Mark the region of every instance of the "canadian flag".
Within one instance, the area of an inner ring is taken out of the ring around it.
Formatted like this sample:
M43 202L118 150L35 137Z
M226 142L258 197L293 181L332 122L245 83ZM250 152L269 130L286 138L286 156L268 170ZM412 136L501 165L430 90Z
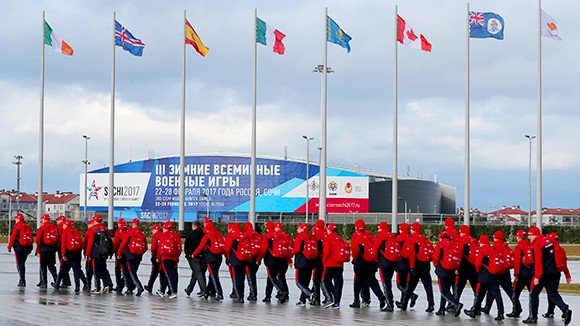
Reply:
M419 49L424 51L431 52L432 46L422 34L417 35L414 31L412 27L407 23L405 21L402 17L398 15L398 20L397 24L398 28L397 33L397 39L399 43L403 44L415 49Z

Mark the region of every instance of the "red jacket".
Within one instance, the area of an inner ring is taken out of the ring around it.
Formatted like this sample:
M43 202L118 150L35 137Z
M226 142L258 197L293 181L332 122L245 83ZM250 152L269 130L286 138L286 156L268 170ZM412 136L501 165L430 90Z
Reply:
M133 227L127 231L123 232L120 233L125 235L123 236L122 237L122 241L118 246L117 250L116 251L117 255L123 256L125 254L131 237L141 232L140 228L137 226L138 227ZM146 238L145 237L145 242L147 242Z
M38 228L35 241L36 245L36 254L38 254L42 244L44 244L44 240L43 238L44 234L49 228L56 227L56 226L49 221L46 221Z
M242 236L242 232L237 230L228 233L225 238L225 254L227 259L229 260L233 252L234 255L233 245L235 240L239 240Z
M416 265L417 256L417 252L415 252L415 244L419 244L420 247L422 242L430 242L426 237L419 233L414 233L413 235L412 233L404 244L405 248L401 249L408 252L408 257L409 261L410 269L414 269Z
M528 240L524 239L523 239L519 241L514 249L514 276L516 276L517 277L520 273L521 265L523 264L522 262L522 258L528 246L532 245L531 244Z
M295 243L293 249L293 254L295 255L301 252L303 242L304 242L309 239L310 235L306 232L300 232L302 233L298 233L295 238Z
M323 249L322 262L325 268L328 267L336 267L343 268L345 263L335 261L332 256L333 245L336 240L342 239L337 233L333 232L326 236L325 241L324 239Z
M172 230L168 230L167 232L163 232L160 240L162 243L166 241L172 241L174 245L174 246L179 249L172 255L164 255L158 254L159 260L159 261L168 260L178 262L182 250L181 239L179 235L176 231Z
M491 252L491 246L488 244L483 244L485 245L481 245L476 256L475 265L474 263L477 272L480 272L483 265L483 260L484 258L489 256Z
M565 250L560 244L559 242L554 241L554 250L558 252L557 256L555 256L559 258L556 262L557 267L559 272L564 272L566 279L570 279L571 275L567 265L568 258Z
M127 227L119 227L115 232L113 239L113 252L117 253L118 255L122 255L119 251L120 247L122 243L126 238L128 234L128 230Z
M160 241L162 233L162 231L157 231L152 237L150 251L151 249L151 256L153 257L157 257L158 246L158 242Z
M260 254L257 258L258 262L262 260L265 256L269 248L268 240L273 238L276 234L276 231L272 230L266 233L262 236L262 240L260 248Z
M202 251L206 249L207 245L208 242L216 232L219 233L218 229L213 228L209 229L210 228L202 228L205 233L200 243L196 249L192 254L193 255L190 256L195 257L201 253Z
M360 245L363 244L366 237L370 236L374 238L374 237L371 232L367 231L368 230L364 230L361 232L354 232L351 238L351 247L352 261L353 263L358 261L359 255L360 255L364 254L360 252Z
M448 238L444 238L439 241L435 247L433 257L433 264L436 268L437 267L441 259L445 258L441 256L441 249L443 249L444 256L449 247L454 246L458 246L459 253L462 258L463 254L463 247L460 243L452 241L452 240Z
M91 257L92 248L94 243L95 233L96 235L99 231L106 230L106 228L102 223L98 223L93 226L93 227L88 230L87 231L85 235L86 237L85 257Z
M23 221L19 221L14 224L7 248L9 249L7 250L11 250L21 231L22 232L23 232L27 224ZM17 243L20 244L20 242Z

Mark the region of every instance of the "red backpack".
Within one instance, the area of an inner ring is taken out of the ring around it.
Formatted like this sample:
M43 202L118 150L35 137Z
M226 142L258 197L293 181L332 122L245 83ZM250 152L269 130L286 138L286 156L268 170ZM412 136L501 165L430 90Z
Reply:
M388 260L393 262L397 262L401 260L402 259L401 250L401 246L400 242L396 240L396 237L392 234L391 233L385 241L385 245L384 252L382 252L383 256Z
M215 254L216 255L220 255L225 254L225 241L222 235L218 232L214 232L210 237L210 242L208 246L211 253Z
M490 273L494 275L500 275L505 273L507 269L506 268L506 262L504 254L502 251L497 249L493 247L490 247L490 253L488 257L489 261L487 268Z
M253 257L257 257L260 255L261 249L261 240L262 242L261 236L257 233L253 233L251 236L251 241L250 239L251 245L251 249L252 255Z
M66 247L67 250L73 252L78 252L82 249L83 241L81 233L77 230L73 228L70 232L70 234L67 238Z
M25 225L19 233L18 238L18 242L19 242L21 246L26 247L32 246L34 241L31 227L27 224L23 224Z
M288 235L284 233L280 234L276 234L273 238L271 253L273 257L278 258L288 258L292 257L293 251L293 242L292 238Z
M336 261L337 262L348 262L350 261L351 253L351 248L349 244L343 239L339 237L333 242L332 251L332 259Z
M443 248L443 255L440 260L441 266L446 270L454 271L459 269L462 257L462 255L458 246L460 245L456 241L452 241L446 248Z
M43 241L45 244L50 246L55 245L58 243L59 237L58 232L58 228L52 224L47 227L43 234Z
M141 255L145 253L147 251L148 247L147 240L145 234L140 231L132 235L128 245L130 253L134 255Z
M377 253L374 248L374 237L370 232L365 235L365 237L362 242L363 246L363 250L362 255L363 260L367 261L368 262L376 262L378 261L378 257Z
M180 253L181 249L181 243L177 244L176 243L173 238L174 237L165 236L160 239L160 240L158 244L159 255L164 256L176 256Z
M529 267L534 264L535 260L533 245L531 243L527 242L526 243L525 247L522 251L521 263Z
M419 246L418 251L416 254L416 256L419 261L427 263L432 261L434 251L434 247L432 243L425 237L422 237L421 241L419 242Z
M472 237L471 236L467 245L469 249L469 252L467 256L464 248L464 256L470 264L475 264L476 258L478 252L479 246L479 242L474 238Z
M505 244L503 252L505 260L506 265L506 269L512 269L514 268L514 264L515 256L513 250L506 244Z
M316 239L312 236L308 236L303 242L302 254L303 254L306 259L310 260L315 259L319 256L318 253L318 244Z
M235 252L236 257L241 261L249 261L253 258L252 251L252 245L251 240L247 237L243 235L236 241L238 242L237 249Z

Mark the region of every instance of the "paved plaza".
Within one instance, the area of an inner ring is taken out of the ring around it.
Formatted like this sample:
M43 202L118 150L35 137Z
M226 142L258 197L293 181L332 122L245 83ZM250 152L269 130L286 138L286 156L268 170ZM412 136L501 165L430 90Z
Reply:
M0 326L62 325L253 325L351 325L355 324L378 325L459 325L495 325L495 312L472 319L462 314L458 319L449 314L443 317L426 313L426 299L420 283L417 292L420 297L415 307L407 311L381 312L378 307L378 300L374 297L370 307L355 309L349 308L353 295L352 268L350 264L345 264L345 281L341 310L327 310L320 307L295 307L299 292L293 282L294 270L290 269L288 275L290 290L290 301L281 305L274 299L271 304L262 303L266 274L262 266L258 276L259 302L236 304L226 297L231 291L231 281L223 264L220 273L226 299L222 302L207 300L186 296L182 289L188 284L190 272L183 259L179 271L179 296L175 299L163 298L145 293L140 297L113 294L93 295L82 292L76 296L72 289L39 289L35 285L38 281L38 259L31 255L27 262L27 288L15 287L18 281L13 254L7 252L5 244L0 245ZM580 325L580 295L565 295L564 299L576 311L571 325ZM148 259L144 259L144 263L138 272L142 282L147 282L150 266ZM564 325L560 319L547 320L541 317L537 325ZM467 289L461 301L469 308L474 298ZM521 319L507 319L498 324L509 325L523 325ZM541 299L540 313L546 310L545 294ZM527 307L528 300L527 295L522 294L522 306ZM439 301L439 292L435 289L435 295L437 306ZM511 303L506 305L506 313L511 311ZM577 277L574 273L578 266L572 266L573 277ZM527 317L527 308L522 315ZM108 268L112 272L112 262ZM561 313L557 309L556 316Z

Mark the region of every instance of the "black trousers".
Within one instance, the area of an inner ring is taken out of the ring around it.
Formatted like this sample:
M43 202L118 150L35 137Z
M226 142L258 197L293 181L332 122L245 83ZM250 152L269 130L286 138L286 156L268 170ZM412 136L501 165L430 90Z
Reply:
M366 298L363 292L363 301L368 302L370 301L370 293L369 289L372 289L373 292L379 299L384 296L384 295L379 285L375 275L376 273L376 269L375 265L370 263L362 262L359 268L355 271L354 280L354 300L358 302L361 291L366 288L368 292Z
M210 279L208 286L206 287L205 294L209 295L215 293L219 295L223 296L223 290L220 282L219 275L219 268L221 264L221 261L219 261L215 262L207 263L209 274L209 281Z
M520 296L523 291L525 287L527 287L529 292L531 290L531 286L532 278L530 277L518 277L517 282L516 280L513 292L513 298L514 312L517 311L521 311L522 309L520 300Z
M167 279L168 290L168 294L176 294L178 289L178 277L177 262L169 259L165 259L161 262L162 266L162 269Z
M410 277L409 279L407 291L405 295L406 298L409 298L416 288L420 279L421 283L422 281L427 296L427 300L429 305L434 305L434 301L432 281L431 275L429 270L415 270L415 273L410 273Z
M85 268L87 283L89 284L89 288L92 283L93 279L94 271L93 265L93 261L88 259L85 262Z
M242 263L236 266L231 266L230 270L232 275L234 292L238 300L239 299L243 299L245 290L245 280L247 263Z
M320 258L315 259L315 265L312 272L313 290L317 299L320 300L321 287L323 284L322 280L324 269L324 267ZM325 296L325 300L330 300L330 298L326 297L325 291L323 291L323 295Z
M81 259L80 252L76 255L72 255L67 257L67 261L63 259L59 273L57 279L56 284L60 286L60 282L65 282L65 278L69 275L69 272L72 268L74 277L75 285L76 289L80 287L80 281L82 281L84 285L88 282L81 268Z
M47 276L47 269L51 274L54 282L56 282L57 277L56 262L56 251L50 251L48 252L40 252L39 256L40 266L40 282L46 284L48 283Z
M499 287L501 287L507 295L510 300L513 304L513 285L511 281L511 274L509 270L505 272L505 273L498 276ZM490 310L493 304L493 297L487 294L486 299L486 304L485 306L486 310Z
M25 282L25 278L26 268L25 264L29 254L29 250L14 250L17 271L19 275L19 279L21 282Z
M396 281L397 287L401 293L401 300L402 302L407 292L409 282L410 274L410 270L406 269L408 270L402 270L396 271Z
M495 284L483 284L479 283L478 286L476 300L474 304L474 311L481 311L481 304L483 300L486 295L491 298L493 303L494 299L497 304L497 308L498 314L504 314L504 309L503 300L499 289L499 285L494 283Z
M312 268L296 268L295 273L295 280L297 286L301 292L300 296L299 301L305 303L307 298L311 297L313 292L310 290L309 285L311 280L312 274Z
M286 273L289 265L275 264L270 266L266 266L268 276L269 284L267 281L266 289L265 293L266 297L271 297L272 291L275 286L279 294L284 293L289 294L286 278Z
M62 284L65 286L69 286L71 285L71 281L69 273L65 274L64 274L62 278ZM58 275L60 275L60 270L62 269L63 261L59 250L58 254L59 260L59 270Z
M257 279L256 277L259 266L255 261L255 259L252 259L248 264L246 268L246 272L248 284L249 291L251 296L257 297Z
M101 280L103 283L103 287L112 286L112 281L109 272L107 268L107 259L102 259L92 258L93 266L95 286L95 289L101 290Z
M449 302L454 305L457 305L459 302L457 298L453 294L451 291L455 284L456 276L452 274L448 276L444 277L438 277L438 283L441 297L439 310L445 310L447 302Z
M559 274L557 275L553 275L543 276L539 279L539 283L537 285L533 285L530 296L530 317L537 319L539 303L539 296L544 286L549 300L563 312L567 311L569 306L564 302L558 291L559 284L561 275Z
M192 272L191 274L190 281L186 289L190 293L192 292L197 282L199 284L200 292L204 292L207 284L206 283L205 273L207 269L207 267L203 258L198 258L191 257L187 258L190 268Z
M460 301L461 296L467 284L468 280L474 293L476 293L478 281L478 276L474 266L471 264L469 264L464 267L460 267L456 287L457 291L454 294L457 300Z
M135 260L126 260L126 271L124 274L124 276L127 281L127 288L130 292L136 289L142 290L143 288L142 284L137 274L141 261L142 260L137 259ZM177 287L177 285L174 286Z
M120 257L122 258L116 258L115 261L114 268L115 276L117 291L122 291L126 284L125 283L125 279L127 279L127 271L126 273L127 266L127 262L125 257Z
M382 285L383 285L384 293L386 297L388 302L393 303L394 297L392 289L392 279L395 271L394 266L389 266L387 267L380 267L379 269L379 273Z
M323 279L325 291L329 292L324 294L328 297L332 299L332 302L336 305L340 305L344 280L343 279L343 267L325 267L323 275Z

